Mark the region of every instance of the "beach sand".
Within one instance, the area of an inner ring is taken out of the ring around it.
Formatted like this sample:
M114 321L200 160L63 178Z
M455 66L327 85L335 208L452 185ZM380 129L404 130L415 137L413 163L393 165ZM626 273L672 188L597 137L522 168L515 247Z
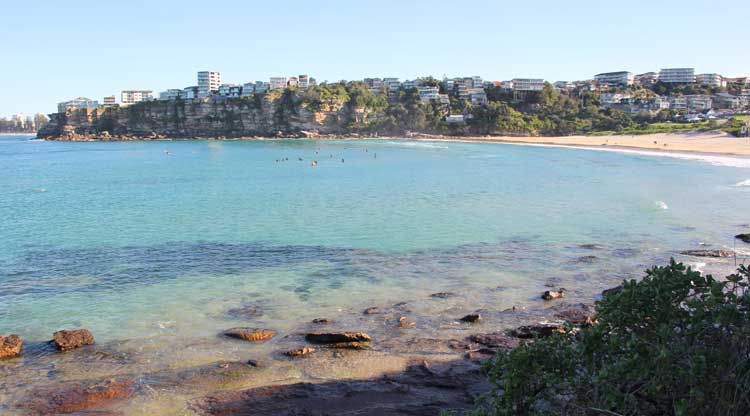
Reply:
M546 137L481 136L475 137L437 136L419 136L420 139L462 141L491 142L566 146L607 147L659 151L702 153L709 154L728 154L750 156L750 138L738 138L722 132L698 132L694 133L667 133L640 135L574 136Z

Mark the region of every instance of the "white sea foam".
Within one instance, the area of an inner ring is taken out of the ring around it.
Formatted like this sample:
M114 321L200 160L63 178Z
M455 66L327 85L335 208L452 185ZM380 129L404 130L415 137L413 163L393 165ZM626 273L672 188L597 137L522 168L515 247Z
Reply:
M660 209L665 210L669 209L668 205L663 201L656 201L656 204Z
M446 145L442 145L423 141L388 141L387 144L391 145L395 145L407 147L429 148L440 149L446 149L450 148Z
M738 182L733 186L737 187L750 187L750 179L749 179Z

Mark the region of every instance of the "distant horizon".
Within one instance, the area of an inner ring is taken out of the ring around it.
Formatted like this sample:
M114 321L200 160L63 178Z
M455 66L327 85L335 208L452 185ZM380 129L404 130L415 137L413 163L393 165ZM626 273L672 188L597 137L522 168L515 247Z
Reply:
M308 74L321 82L393 76L404 80L431 75L437 78L477 75L494 82L517 78L542 78L550 82L584 80L602 72L629 71L634 73L657 72L662 68L695 67L697 73L717 73L731 77L750 75L750 56L746 51L747 30L729 19L750 14L750 3L731 0L720 6L697 1L669 0L655 4L642 0L605 6L592 0L579 1L572 5L549 0L530 5L471 0L458 6L450 2L416 1L406 4L393 0L353 5L337 0L316 4L290 0L282 8L270 3L249 5L239 1L225 2L208 10L203 2L174 0L107 3L84 0L74 3L27 5L17 2L4 6L4 23L0 29L0 55L5 63L0 78L0 115L53 113L57 103L82 96L101 101L103 97L131 89L159 91L195 85L198 70L216 70L222 73L222 82L239 84L281 76ZM711 24L711 36L696 36L696 27ZM227 23L229 17L238 23Z

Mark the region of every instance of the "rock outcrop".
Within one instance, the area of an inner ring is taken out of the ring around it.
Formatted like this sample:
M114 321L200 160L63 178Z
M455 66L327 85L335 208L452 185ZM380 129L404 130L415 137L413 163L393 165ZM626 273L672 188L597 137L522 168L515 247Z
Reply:
M331 332L327 333L323 332L314 332L306 334L305 338L308 342L316 344L321 344L331 348L360 349L365 349L370 348L372 340L368 334L361 332Z
M91 345L95 343L94 337L90 331L86 329L76 329L74 330L64 330L58 331L53 334L53 344L61 351L68 351L82 346Z
M23 342L21 338L17 335L10 335L5 337L0 335L0 359L16 357L21 355Z
M261 342L266 341L272 338L276 335L277 332L269 329L255 328L237 327L226 330L223 334L229 337L254 342Z

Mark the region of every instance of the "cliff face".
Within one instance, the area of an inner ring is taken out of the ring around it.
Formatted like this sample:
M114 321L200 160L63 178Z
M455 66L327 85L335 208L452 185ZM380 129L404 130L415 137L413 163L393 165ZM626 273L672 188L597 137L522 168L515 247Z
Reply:
M210 98L184 101L158 101L144 102L125 107L113 107L94 110L76 109L50 115L50 123L38 133L38 137L51 140L97 140L120 139L218 137L332 135L346 133L347 123L369 117L366 111L348 108L342 100L308 103L292 92L272 92L263 96L227 99Z

